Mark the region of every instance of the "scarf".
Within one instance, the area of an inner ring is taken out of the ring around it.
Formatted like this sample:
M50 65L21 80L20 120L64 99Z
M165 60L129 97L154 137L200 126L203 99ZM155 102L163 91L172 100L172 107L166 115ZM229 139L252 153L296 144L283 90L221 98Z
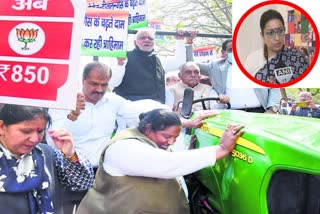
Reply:
M30 153L24 155L18 159L11 155L10 152L1 146L0 147L0 192L17 193L26 193L30 211L31 214L54 213L52 201L48 190L49 184L49 179L48 175L45 170L45 163L44 154L40 147L36 146Z
M270 83L274 82L275 80L274 84L279 84L279 83L275 78L274 70L278 68L287 67L291 67L293 75L289 81L293 80L299 77L306 70L309 65L304 56L299 52L293 49L288 49L290 48L285 47L282 51L272 58L255 74L255 78L263 82Z

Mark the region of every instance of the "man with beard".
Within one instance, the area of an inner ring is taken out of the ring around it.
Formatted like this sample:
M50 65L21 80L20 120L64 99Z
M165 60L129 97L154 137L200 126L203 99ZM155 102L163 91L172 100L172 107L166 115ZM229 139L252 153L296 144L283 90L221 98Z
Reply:
M115 93L129 100L133 101L145 99L151 99L159 102L165 105L165 72L176 70L179 66L185 62L186 57L184 39L184 35L180 36L182 32L178 31L178 36L176 36L177 41L176 42L175 55L174 60L172 58L162 65L161 61L154 51L155 37L154 32L149 29L142 29L136 33L134 42L135 48L127 53L127 58L118 58L117 64L111 67L114 73L109 85L114 88Z

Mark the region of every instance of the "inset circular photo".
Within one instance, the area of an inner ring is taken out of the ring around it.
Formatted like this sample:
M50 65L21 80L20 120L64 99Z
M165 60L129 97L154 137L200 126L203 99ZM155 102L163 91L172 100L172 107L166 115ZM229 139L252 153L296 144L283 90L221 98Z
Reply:
M319 34L315 24L311 17L300 7L292 3L284 1L267 1L256 5L248 10L241 18L237 24L234 33L233 53L236 61L240 69L249 79L262 86L277 88L290 86L298 82L308 75L315 64L319 53Z

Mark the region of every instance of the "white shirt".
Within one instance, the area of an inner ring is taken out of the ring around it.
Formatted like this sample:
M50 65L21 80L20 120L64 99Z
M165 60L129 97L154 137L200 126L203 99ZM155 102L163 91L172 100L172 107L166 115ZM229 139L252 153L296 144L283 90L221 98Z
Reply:
M248 73L250 73L254 78L255 76L255 75L266 63L266 61L264 57L264 53L263 49L258 49L260 50L255 51L250 54L249 54L244 63L244 67Z
M170 85L170 90L172 93L174 97L174 107L177 107L179 102L183 101L184 95L184 90L187 88L191 88L182 82L179 82L175 84L171 86ZM194 100L203 98L207 98L209 97L212 90L212 87L208 85L200 83L197 84L197 85L192 88L194 92L194 96L193 98ZM202 105L201 103L197 103L192 106L193 110L203 110ZM210 109L210 104L209 102L205 102L207 109ZM180 103L179 108L183 107L182 106Z
M177 70L184 62L185 64L186 54L184 40L176 40L175 55L174 57L167 58L164 63L161 60L161 63L165 71L165 72ZM113 61L111 66L112 70L112 76L109 83L109 87L113 88L119 86L122 81L123 78L125 73L125 68L127 61L122 65L118 65L117 62Z
M160 102L149 99L142 99L144 100L131 101L130 104L131 111L136 112L137 117L136 119L126 120L126 118L121 117L117 117L117 124L118 122L117 132L122 130L126 128L135 127L137 127L139 120L137 119L140 113L150 111L154 109L171 109L167 106L169 105L161 104Z
M217 103L219 102L215 100L211 100L213 101L210 101L210 109L226 109L227 107L228 106L222 103ZM210 92L210 93L209 97L216 98L218 98L219 97L217 93L213 88Z
M52 128L62 128L71 132L74 139L74 147L76 151L78 151L86 156L94 167L98 167L100 155L106 144L109 140L115 127L115 122L117 117L123 118L125 120L137 124L139 120L137 116L141 113L132 108L131 102L119 96L109 92L106 92L105 96L94 105L93 103L86 102L85 110L82 110L80 115L75 122L67 119L67 115L71 112L67 110L50 109L49 112L52 118ZM47 137L48 145L55 146L51 139Z
M259 107L261 107L261 104L256 95L253 88L233 88L232 85L232 66L229 66L227 76L227 81L226 86L227 86L226 90L226 94L230 99L231 109L254 108Z
M189 174L206 167L214 165L216 160L216 155L215 146L208 147L192 150L171 152L150 146L135 139L124 139L126 140L121 140L109 146L105 154L103 165L104 170L109 174L113 176L140 176L157 178L170 179Z
M169 108L170 109L172 110L174 105L174 97L169 87L166 86L165 89L165 103Z
M109 146L109 147L106 151L104 158L103 165L104 171L113 176L136 176L169 179L176 178L183 189L187 199L188 197L188 190L185 182L183 176L194 172L206 167L214 165L216 161L216 152L214 146L207 147L199 149L182 151L171 152L150 146L135 139L124 139L126 140L121 140Z
M214 165L216 161L216 154L214 146L199 149L183 151L171 152L150 146L135 139L124 139L126 140L121 140L109 146L105 154L103 165L104 171L113 176L136 176L169 179L176 178L183 189L187 199L188 197L188 190L185 182L183 176L194 172L206 167Z

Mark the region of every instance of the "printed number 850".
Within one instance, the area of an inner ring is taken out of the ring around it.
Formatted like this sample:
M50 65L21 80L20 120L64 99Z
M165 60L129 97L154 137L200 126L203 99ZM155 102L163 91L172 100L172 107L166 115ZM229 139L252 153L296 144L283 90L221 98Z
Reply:
M11 80L14 82L21 82L23 81L27 83L32 83L37 82L40 84L45 84L48 82L49 78L49 69L46 67L39 67L36 71L36 66L26 66L25 71L21 65L13 65L12 68ZM2 67L0 70L0 80L1 78L5 81L7 81L7 79L5 75L4 75L9 69L10 71L10 65L2 65Z

